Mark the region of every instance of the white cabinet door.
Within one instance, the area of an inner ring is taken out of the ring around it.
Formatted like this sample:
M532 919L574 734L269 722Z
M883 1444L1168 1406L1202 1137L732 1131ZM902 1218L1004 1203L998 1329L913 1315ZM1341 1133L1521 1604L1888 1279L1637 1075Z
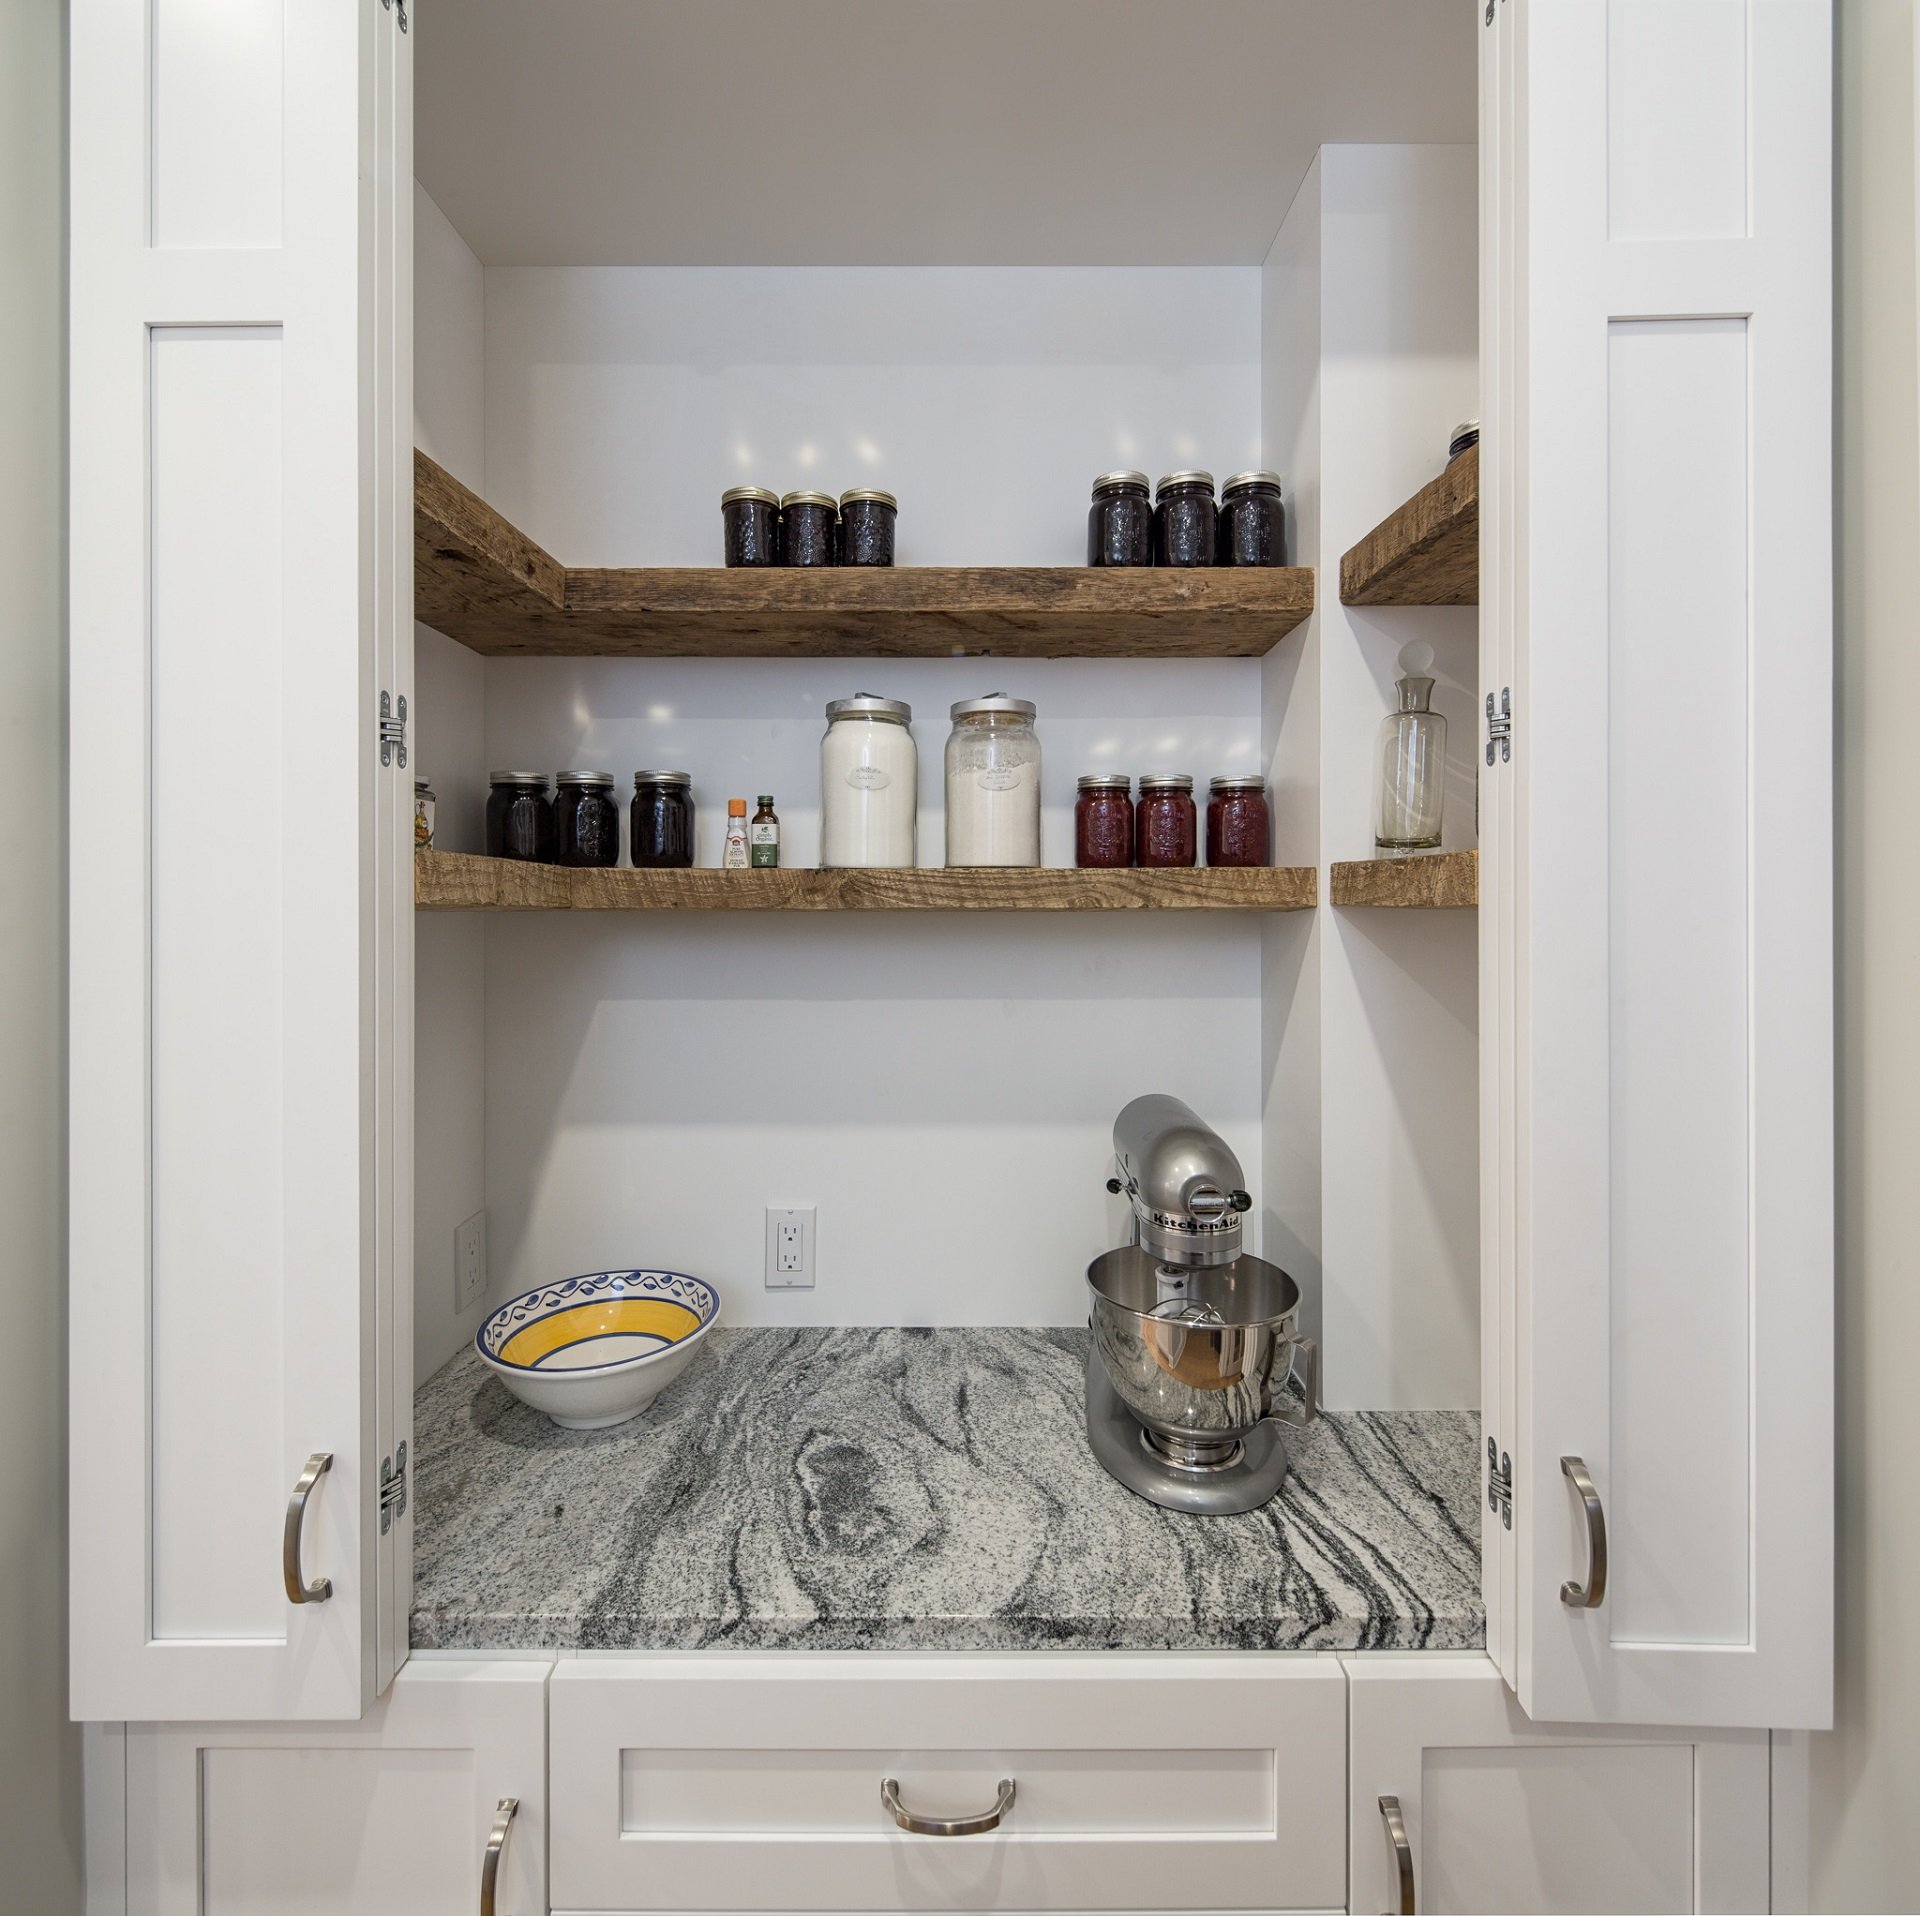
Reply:
M1486 1280L1498 1313L1488 1337L1487 1431L1513 1471L1512 1529L1492 1536L1491 1647L1532 1715L1559 1720L1823 1727L1831 1710L1832 1472L1830 282L1830 6L1816 0L1497 0L1482 40L1487 225L1483 548L1485 689L1511 712L1510 753L1482 766ZM1600 1535L1566 1458L1589 1473L1605 1532L1604 1598L1594 1581Z
M494 1885L497 1916L538 1916L546 1910L546 1823L545 1662L412 1663L361 1723L349 1725L129 1726L126 1749L128 1916L473 1916L480 1904L488 1850L501 1826Z
M71 11L71 753L74 817L70 936L72 1703L78 1717L137 1719L355 1717L405 1656L407 1517L380 1484L403 1473L412 1366L406 1352L410 1199L394 1178L409 1156L410 773L376 749L378 700L411 693L409 422L410 39L381 0L287 7L282 0L77 0ZM283 1524L295 1482L314 1453L332 1457L306 1504L300 1582L332 1586L325 1601L291 1602L283 1570Z
M1769 1739L1765 1732L1571 1728L1533 1724L1521 1711L1494 1667L1482 1657L1346 1658L1350 1687L1350 1909L1370 1915L1415 1906L1422 1916L1503 1916L1503 1912L1748 1912L1769 1907ZM1412 1884L1408 1893L1383 1797L1402 1817Z

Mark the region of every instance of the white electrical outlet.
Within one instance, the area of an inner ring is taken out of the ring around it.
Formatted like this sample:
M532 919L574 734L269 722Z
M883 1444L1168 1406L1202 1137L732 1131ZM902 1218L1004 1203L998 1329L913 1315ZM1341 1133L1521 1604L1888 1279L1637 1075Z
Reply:
M770 1290L814 1287L815 1208L811 1207L787 1208L768 1208L766 1212L765 1287Z
M456 1312L464 1312L483 1302L487 1288L486 1212L480 1211L456 1227L454 1265Z

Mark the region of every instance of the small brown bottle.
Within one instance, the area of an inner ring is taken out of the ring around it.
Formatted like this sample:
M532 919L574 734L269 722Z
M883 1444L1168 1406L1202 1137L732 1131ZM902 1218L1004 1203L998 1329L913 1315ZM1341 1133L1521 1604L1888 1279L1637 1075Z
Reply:
M751 868L777 868L779 864L779 822L773 807L773 796L764 794L758 796L758 808L749 826L748 835Z

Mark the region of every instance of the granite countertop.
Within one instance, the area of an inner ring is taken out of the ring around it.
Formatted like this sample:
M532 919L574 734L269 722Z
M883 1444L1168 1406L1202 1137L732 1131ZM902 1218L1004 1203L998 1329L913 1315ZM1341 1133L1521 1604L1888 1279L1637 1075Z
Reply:
M1458 1649L1482 1646L1476 1414L1451 1411L1328 1414L1307 1431L1286 1433L1294 1464L1277 1500L1256 1513L1207 1518L1169 1513L1122 1489L1094 1460L1084 1434L1085 1329L743 1329L713 1331L700 1358L637 1420L605 1431L564 1431L515 1399L467 1348L416 1395L413 1647L469 1649Z

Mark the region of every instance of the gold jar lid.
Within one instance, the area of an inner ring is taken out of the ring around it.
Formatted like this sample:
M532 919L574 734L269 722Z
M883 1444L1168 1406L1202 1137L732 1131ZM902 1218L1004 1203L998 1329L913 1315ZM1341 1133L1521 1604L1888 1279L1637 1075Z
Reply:
M753 485L741 485L724 490L720 500L723 509L730 504L746 502L762 503L778 507L781 503L779 494L769 489Z
M1237 473L1225 479L1220 490L1223 498L1228 494L1239 490L1258 487L1264 487L1279 491L1282 486L1281 476L1276 472L1262 469Z
M779 500L780 506L784 510L797 504L816 505L832 510L836 510L836 500L830 495L814 491L801 490L788 493Z
M850 503L863 501L881 504L897 512L898 502L895 496L885 490L876 488L857 488L841 493L838 506L843 509Z

